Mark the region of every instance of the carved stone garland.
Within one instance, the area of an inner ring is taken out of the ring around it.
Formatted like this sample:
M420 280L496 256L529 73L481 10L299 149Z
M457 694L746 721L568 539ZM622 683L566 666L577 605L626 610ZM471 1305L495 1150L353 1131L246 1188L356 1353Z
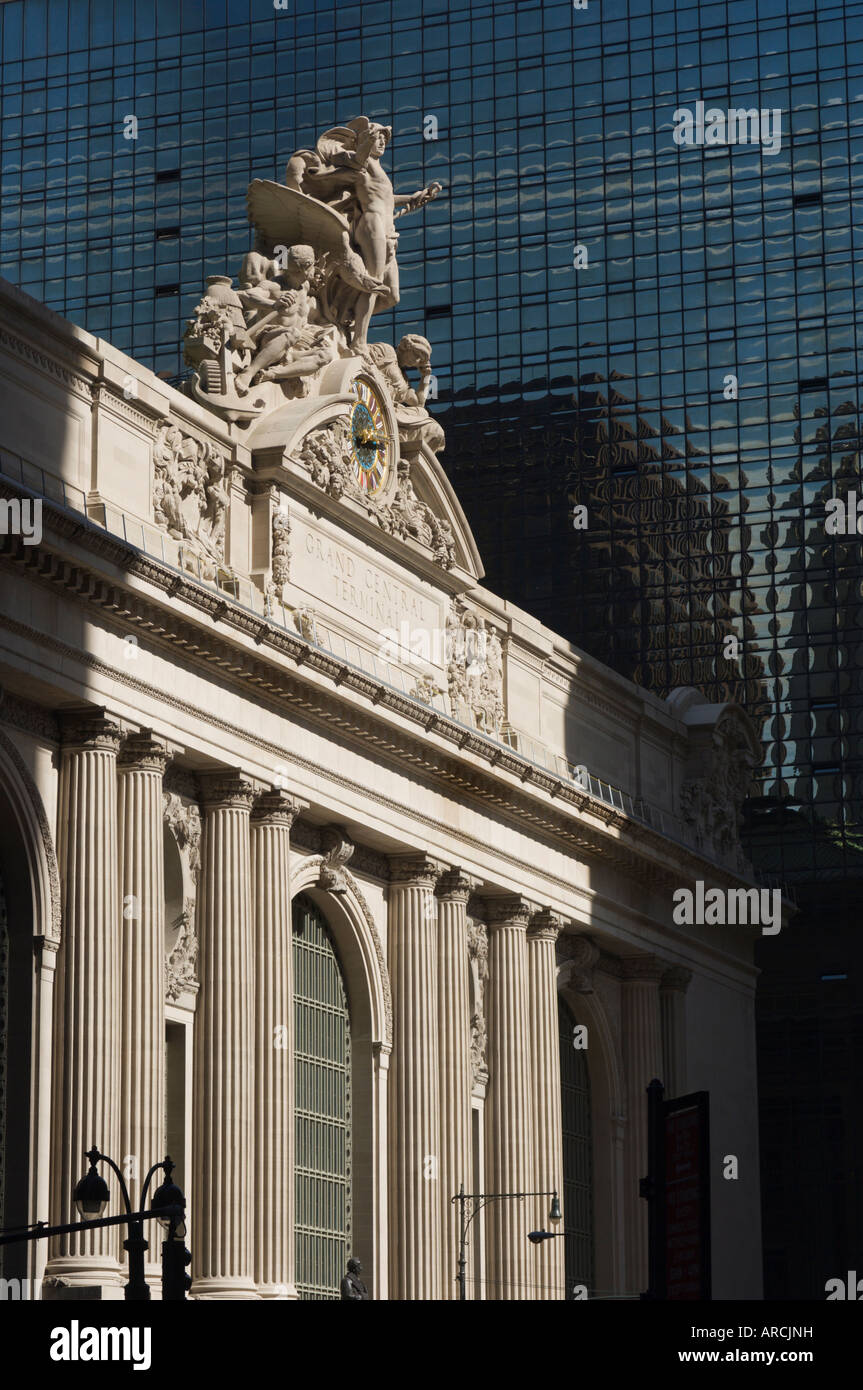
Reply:
M312 481L334 499L347 496L361 505L383 530L403 540L412 539L431 550L436 562L448 570L455 562L455 544L450 522L435 515L429 507L417 497L411 479L411 465L407 459L398 459L395 489L389 502L377 502L362 491L355 480L351 453L350 430L347 421L339 419L328 427L310 432L304 440L298 458L309 469Z
M222 455L214 445L183 434L178 426L169 422L159 426L154 443L153 511L156 524L182 545L185 552L201 561L205 577L214 579L219 568L224 566L225 533L230 469Z

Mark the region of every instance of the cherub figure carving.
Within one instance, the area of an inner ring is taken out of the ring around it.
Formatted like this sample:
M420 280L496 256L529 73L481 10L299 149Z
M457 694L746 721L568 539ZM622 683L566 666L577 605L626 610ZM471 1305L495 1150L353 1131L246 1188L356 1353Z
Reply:
M238 297L242 304L247 325L250 329L266 313L273 308L283 291L283 287L276 278L277 267L275 262L255 251L251 251L244 257L238 278L240 287Z
M253 381L278 381L314 375L338 355L337 330L331 326L314 325L311 321L316 306L311 287L316 255L309 245L296 245L289 248L284 276L288 288L281 291L271 310L263 314L248 331L257 349L249 365L235 377L235 387L239 395L247 393Z
M407 334L401 340L396 350L388 343L369 343L365 352L366 359L378 369L385 379L396 408L395 412L402 444L407 444L421 440L437 453L445 447L445 437L442 428L429 414L425 407L431 380L431 344L419 334ZM417 389L411 387L405 373L415 369L421 374Z

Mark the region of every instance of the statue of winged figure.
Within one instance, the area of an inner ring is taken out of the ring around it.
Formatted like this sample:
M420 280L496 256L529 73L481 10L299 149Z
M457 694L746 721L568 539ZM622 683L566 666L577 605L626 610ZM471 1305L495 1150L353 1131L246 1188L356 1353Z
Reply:
M331 268L342 284L331 304L343 327L352 315L352 346L365 347L371 314L393 307L399 300L396 218L422 208L439 195L442 186L437 181L412 194L396 194L381 161L391 139L392 129L360 116L343 126L331 128L320 137L314 150L299 150L289 159L280 197L276 190L279 186L256 180L249 189L250 216L266 243L278 240L312 242L317 252L328 252ZM305 204L310 200L329 211L330 218L313 215ZM301 195L301 202L292 205L290 195Z

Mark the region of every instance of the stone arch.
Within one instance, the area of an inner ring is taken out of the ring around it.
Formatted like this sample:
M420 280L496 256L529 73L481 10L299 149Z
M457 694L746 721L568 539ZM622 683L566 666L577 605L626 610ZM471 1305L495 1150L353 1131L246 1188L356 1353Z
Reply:
M2 1000L2 1048L6 1055L5 1080L0 1128L0 1225L21 1225L33 1220L47 1205L50 1076L44 1064L52 1046L51 978L61 931L61 889L56 852L44 805L30 770L6 733L0 731L0 877L3 883L4 917ZM27 1278L41 1267L40 1250L22 1244L5 1249L0 1269L5 1278ZM34 941L43 945L34 962Z
M593 1149L595 1286L600 1295L622 1291L624 1274L624 1210L623 1157L625 1109L622 1058L607 1006L598 992L577 989L564 972L558 972L558 992L578 1023L586 1025L588 1032L587 1058L591 1092Z
M354 1252L371 1272L374 1298L385 1298L387 1286L387 1215L386 1208L387 1132L386 1078L392 1042L392 996L382 943L370 908L355 878L346 870L341 871L348 891L336 894L317 886L324 856L291 857L291 900L303 893L322 912L335 944L344 977L351 1019L354 1180L353 1205L353 1232Z
M59 872L54 840L41 796L29 769L7 734L0 729L0 784L22 843L31 885L32 923L33 936L46 936L54 946L59 944L61 928L61 892Z
M333 934L345 972L349 998L354 1016L354 1026L366 1027L372 1046L390 1052L392 1044L392 1000L390 983L381 940L370 908L353 875L346 870L342 871L349 890L343 894L334 894L316 887L324 859L320 854L301 858L292 858L291 879L291 898L303 892L322 909Z

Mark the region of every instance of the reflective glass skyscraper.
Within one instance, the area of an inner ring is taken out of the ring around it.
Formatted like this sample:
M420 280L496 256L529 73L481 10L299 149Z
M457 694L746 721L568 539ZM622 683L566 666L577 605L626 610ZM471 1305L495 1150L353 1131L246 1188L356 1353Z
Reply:
M281 177L287 156L358 112L394 125L390 167L400 192L440 180L445 194L420 217L399 222L402 299L381 337L424 328L431 340L448 469L479 541L490 584L620 671L661 693L690 684L745 703L764 733L765 759L747 821L753 860L795 885L801 910L795 926L763 945L759 1031L767 1294L822 1298L825 1280L856 1266L863 1236L863 1127L858 1076L863 1072L863 952L856 927L863 876L862 540L827 533L826 501L863 491L860 466L860 359L863 348L863 4L802 0L564 0L378 0L347 5L328 0L160 0L8 0L2 4L0 274L171 378L182 375L181 332L208 275L236 262L251 244L242 204L250 177ZM757 114L736 129L754 138L707 141L708 112ZM689 112L698 143L677 143Z

